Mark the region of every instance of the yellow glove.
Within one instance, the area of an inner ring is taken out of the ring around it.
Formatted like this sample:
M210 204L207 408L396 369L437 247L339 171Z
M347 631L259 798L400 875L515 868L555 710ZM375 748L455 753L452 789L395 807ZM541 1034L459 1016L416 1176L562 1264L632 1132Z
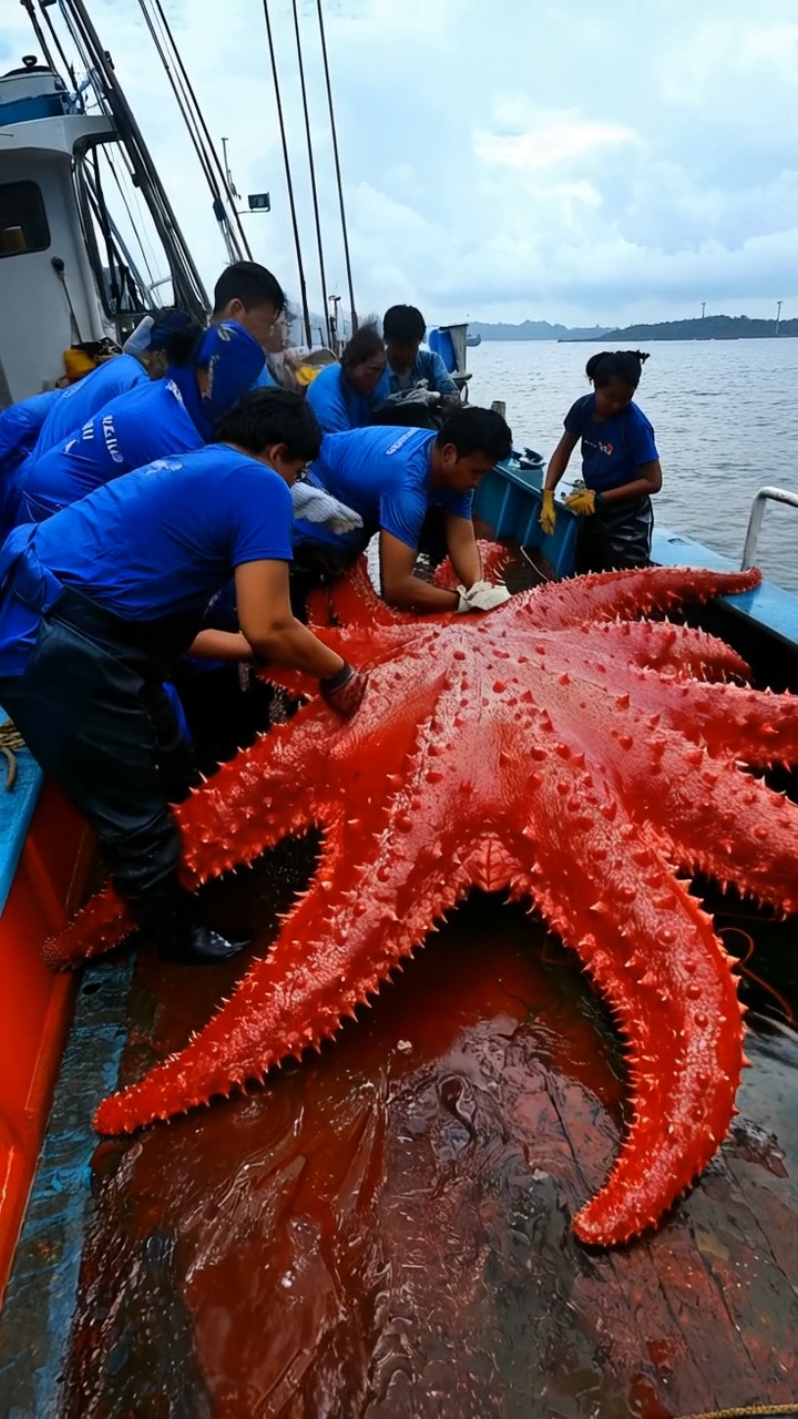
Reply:
M593 515L602 504L602 498L592 490L584 487L573 492L564 499L564 504L578 515Z
M542 509L539 518L539 524L545 536L551 536L555 530L556 515L553 490L549 489L544 489L542 495Z

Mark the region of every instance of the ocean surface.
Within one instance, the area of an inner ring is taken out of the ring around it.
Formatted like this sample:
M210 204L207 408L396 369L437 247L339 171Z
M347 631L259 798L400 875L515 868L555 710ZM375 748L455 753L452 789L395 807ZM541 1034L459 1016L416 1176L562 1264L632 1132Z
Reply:
M798 338L778 340L656 342L644 347L650 350L636 401L653 423L663 468L664 485L654 502L657 524L689 534L739 563L752 500L760 486L777 485L798 493ZM471 403L486 405L503 398L516 447L530 446L548 459L561 434L563 417L574 400L589 390L583 368L591 353L606 346L580 343L484 342L468 351ZM798 592L798 509L769 502L759 540L757 560L765 577ZM574 453L565 481L580 475L579 450Z

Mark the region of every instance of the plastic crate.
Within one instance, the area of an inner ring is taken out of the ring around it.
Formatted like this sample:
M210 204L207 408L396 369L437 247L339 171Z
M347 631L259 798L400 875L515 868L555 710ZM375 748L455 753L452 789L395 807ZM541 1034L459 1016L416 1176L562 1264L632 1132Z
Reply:
M542 481L545 467L523 468L513 460L495 467L482 479L474 500L474 514L490 526L498 539L507 538L524 547L539 547L559 578L574 572L575 547L579 518L561 503L557 503L557 518L553 535L545 537L539 524L542 501Z

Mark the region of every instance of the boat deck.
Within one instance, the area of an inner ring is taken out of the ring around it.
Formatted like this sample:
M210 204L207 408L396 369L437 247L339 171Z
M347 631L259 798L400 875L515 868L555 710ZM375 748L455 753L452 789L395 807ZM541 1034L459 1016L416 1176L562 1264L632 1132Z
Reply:
M573 1240L568 1218L604 1178L624 1123L624 1067L616 1036L573 959L522 909L476 893L389 989L318 1056L271 1076L265 1086L130 1139L98 1141L87 1127L91 1111L118 1073L127 1081L182 1042L229 990L244 962L207 972L164 966L145 950L134 966L123 957L90 969L83 981L41 1169L0 1329L0 1390L10 1414L92 1419L107 1415L268 1416L315 1414L641 1417L657 1419L738 1404L798 1401L798 1037L788 1016L798 1005L797 926L767 924L734 902L713 903L729 949L742 951L750 931L758 945L741 990L752 1007L749 1055L734 1131L696 1188L654 1235L612 1253L590 1252ZM250 872L205 894L211 920L250 918L262 952L276 931L276 916L313 866L307 844L290 843Z

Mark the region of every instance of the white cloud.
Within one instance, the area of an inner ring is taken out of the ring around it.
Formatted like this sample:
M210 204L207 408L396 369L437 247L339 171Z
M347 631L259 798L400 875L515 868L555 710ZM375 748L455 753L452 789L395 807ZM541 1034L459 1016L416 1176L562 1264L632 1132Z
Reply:
M492 9L481 0L416 0L404 8L391 0L324 0L357 298L363 310L410 299L430 317L544 318L584 323L693 314L704 300L731 313L770 314L775 297L785 299L784 314L798 314L798 33L793 0L758 0L755 19L747 0L649 0L645 7L619 0L612 23L581 0L504 0ZM241 192L271 190L273 213L246 219L255 257L272 266L296 296L298 285L262 9L257 0L225 0L221 24L219 0L170 0L169 16L213 136L229 136L232 167ZM135 0L92 0L92 14L124 84L208 285L225 259L200 174ZM329 287L346 288L314 4L300 5ZM321 305L289 0L270 0L311 303ZM11 61L34 48L22 7L12 7L0 43Z

